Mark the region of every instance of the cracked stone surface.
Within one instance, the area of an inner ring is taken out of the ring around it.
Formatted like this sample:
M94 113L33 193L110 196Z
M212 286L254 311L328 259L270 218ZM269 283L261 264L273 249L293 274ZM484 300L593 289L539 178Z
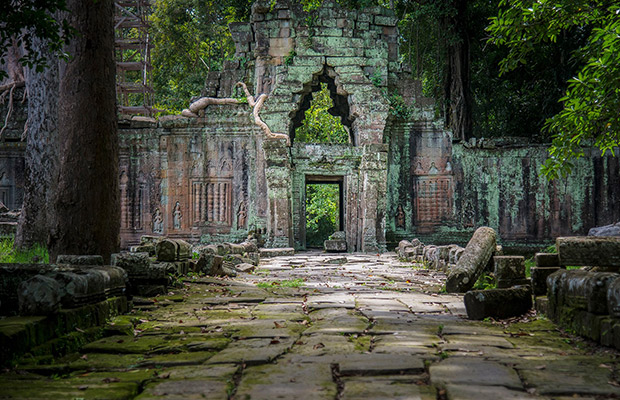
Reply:
M332 399L532 399L617 398L620 394L618 353L565 334L548 321L535 316L498 322L466 321L462 296L439 293L446 276L442 272L426 270L420 265L398 261L394 254L373 255L361 254L331 255L315 251L297 255L263 259L254 273L240 273L236 278L191 277L166 296L136 300L132 313L110 322L110 327L131 320L134 335L119 335L118 330L108 329L112 333L82 346L80 352L57 357L31 355L23 358L15 368L0 373L0 398L27 399Z

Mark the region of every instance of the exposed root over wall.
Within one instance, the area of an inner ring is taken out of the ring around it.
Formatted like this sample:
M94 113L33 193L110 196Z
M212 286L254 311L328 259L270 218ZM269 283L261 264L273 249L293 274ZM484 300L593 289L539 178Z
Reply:
M283 133L273 133L264 121L260 117L260 111L268 97L266 94L260 94L256 100L250 93L246 85L242 82L238 82L235 87L242 87L246 96L247 102L253 110L254 124L261 128L265 135L269 138L284 139L290 147L290 140L289 136ZM182 111L182 115L191 118L197 118L199 111L204 109L210 105L232 105L241 104L240 100L233 98L222 98L204 97L197 100L190 105L189 108Z
M24 81L14 81L7 84L0 86L0 104L4 104L5 100L8 94L8 110L2 127L0 130L0 139L2 139L2 136L8 125L8 123L13 111L13 94L15 89L26 86ZM22 103L24 102L26 94L24 92L24 99L22 99Z

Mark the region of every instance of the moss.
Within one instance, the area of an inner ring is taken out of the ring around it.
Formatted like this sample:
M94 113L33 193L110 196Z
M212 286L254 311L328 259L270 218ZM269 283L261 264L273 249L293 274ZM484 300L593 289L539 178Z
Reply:
M372 337L370 336L363 336L351 335L348 337L348 341L354 344L354 346L355 350L362 353L369 352L372 339Z

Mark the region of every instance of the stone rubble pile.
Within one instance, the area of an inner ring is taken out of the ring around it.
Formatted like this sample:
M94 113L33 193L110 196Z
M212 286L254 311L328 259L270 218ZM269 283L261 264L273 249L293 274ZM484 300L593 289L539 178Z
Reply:
M454 244L445 246L425 245L418 239L413 239L412 241L402 240L399 244L395 251L402 260L421 263L425 263L429 268L439 270L446 272L454 266L463 253L465 249L460 246Z
M149 236L142 236L140 245L130 247L130 251L114 254L112 258L112 264L122 268L127 272L129 279L128 287L131 294L148 297L166 293L175 280L191 272L202 273L214 276L235 276L239 272L252 272L258 264L260 256L256 238L251 238L239 244L231 243L222 243L203 245L192 245L184 240L163 237Z
M402 240L396 250L400 258L409 261L424 263L433 269L441 270L447 273L446 291L450 293L461 293L468 292L465 296L465 303L469 319L483 319L487 317L498 318L505 318L520 315L532 308L532 300L530 282L525 275L525 262L524 257L504 256L502 247L497 245L495 231L488 227L481 227L476 230L468 244L465 248L455 245L436 246L423 244L417 239L410 241ZM497 285L497 289L470 291L484 271L493 271Z

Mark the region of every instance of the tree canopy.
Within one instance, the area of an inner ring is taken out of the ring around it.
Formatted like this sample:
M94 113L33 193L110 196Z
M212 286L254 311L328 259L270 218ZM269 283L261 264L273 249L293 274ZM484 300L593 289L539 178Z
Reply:
M583 44L568 56L578 66L576 74L568 80L568 88L560 100L563 105L561 111L546 121L544 129L553 135L553 143L549 150L550 156L542 171L550 178L567 175L573 167L572 161L584 155L584 147L594 145L604 153L608 151L613 154L620 141L620 5L614 2L602 1L560 0L521 0L508 2L501 0L499 14L492 19L488 30L491 35L491 42L508 48L508 54L500 61L500 70L503 74L516 69L521 65L529 63L541 47L550 44L554 46L568 34L580 34L585 38Z
M47 65L47 59L36 47L32 46L34 38L46 39L51 53L66 59L68 55L63 52L63 47L75 33L75 29L71 27L66 18L58 18L58 12L67 11L66 0L19 0L17 1L6 1L0 2L0 63L4 64L8 48L14 45L24 48L24 53L20 60L21 64L30 68L34 68L40 73ZM0 69L0 81L7 76L7 72Z

